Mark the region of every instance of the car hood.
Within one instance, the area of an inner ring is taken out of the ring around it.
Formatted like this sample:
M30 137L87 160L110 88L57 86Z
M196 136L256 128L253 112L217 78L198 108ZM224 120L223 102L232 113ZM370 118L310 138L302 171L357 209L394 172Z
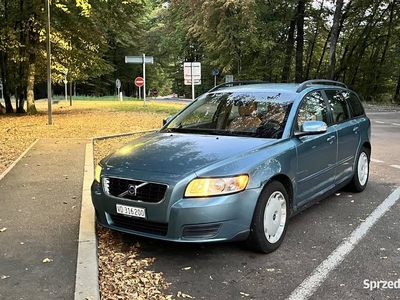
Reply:
M109 171L118 169L117 173L122 173L137 170L148 172L172 174L180 176L188 173L192 173L198 170L229 158L244 154L257 148L267 145L277 140L253 138L224 136L184 134L176 133L159 133L157 132L135 139L121 148L111 155L103 162Z

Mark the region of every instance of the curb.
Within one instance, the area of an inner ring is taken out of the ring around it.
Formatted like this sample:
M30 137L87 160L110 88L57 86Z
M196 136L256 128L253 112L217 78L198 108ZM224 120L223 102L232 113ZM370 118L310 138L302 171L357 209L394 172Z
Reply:
M74 300L101 300L99 285L98 254L98 244L95 217L95 213L92 205L91 196L91 185L94 179L94 142L97 140L102 140L132 135L136 134L153 132L154 130L142 131L106 136L92 138L90 143L86 144L84 175L82 195L81 214L80 221L78 247L78 251L75 288Z
M90 188L94 177L93 154L93 138L90 143L86 144L84 175L83 185L80 224L78 246L78 251L76 277L74 300L100 300L100 296L98 274L98 266L97 239L94 210L91 201L91 193Z

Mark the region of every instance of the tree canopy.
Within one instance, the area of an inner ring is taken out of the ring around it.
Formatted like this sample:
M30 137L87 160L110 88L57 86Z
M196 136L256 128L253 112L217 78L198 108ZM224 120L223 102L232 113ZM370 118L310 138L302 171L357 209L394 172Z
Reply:
M123 92L132 96L135 92L133 80L142 73L141 65L125 64L124 56L146 54L154 57L154 63L146 68L147 89L155 88L162 94L173 93L190 94L190 87L183 85L183 63L193 61L202 62L202 84L196 87L196 92L206 91L214 85L213 70L218 69L217 83L224 82L226 75L233 75L236 80L255 80L296 82L316 78L327 78L342 81L358 92L364 101L391 102L400 102L400 5L399 0L278 0L172 0L168 1L148 0L49 0L51 9L52 80L54 92L63 93L64 80L74 85L74 93L89 95L108 95L116 93L115 79L121 79ZM15 111L24 112L24 103L28 102L27 113L35 113L34 99L46 97L46 16L44 0L0 0L0 75L4 95L5 111L14 112L10 97L16 98Z

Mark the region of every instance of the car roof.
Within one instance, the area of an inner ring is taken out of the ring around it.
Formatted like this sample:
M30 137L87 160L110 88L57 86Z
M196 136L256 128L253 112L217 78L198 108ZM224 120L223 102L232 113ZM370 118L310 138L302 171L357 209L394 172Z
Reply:
M319 79L314 80L310 80L300 83L272 83L260 81L237 81L224 83L217 86L210 90L209 92L239 92L237 91L244 92L266 91L271 92L286 92L295 94L300 93L305 90L310 88L314 88L339 87L347 89L346 85L340 82L331 80Z

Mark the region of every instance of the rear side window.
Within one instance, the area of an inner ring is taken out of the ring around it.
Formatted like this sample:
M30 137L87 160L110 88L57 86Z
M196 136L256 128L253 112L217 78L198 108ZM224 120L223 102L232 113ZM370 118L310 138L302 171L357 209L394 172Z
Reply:
M339 123L350 119L351 118L349 109L347 103L346 98L348 98L348 92L345 92L341 90L326 90L325 92L327 96L330 108L332 113L333 121L335 123Z
M358 97L355 93L349 92L350 93L345 93L349 95L348 96L347 100L349 104L351 111L353 117L364 115L364 109L361 102Z

